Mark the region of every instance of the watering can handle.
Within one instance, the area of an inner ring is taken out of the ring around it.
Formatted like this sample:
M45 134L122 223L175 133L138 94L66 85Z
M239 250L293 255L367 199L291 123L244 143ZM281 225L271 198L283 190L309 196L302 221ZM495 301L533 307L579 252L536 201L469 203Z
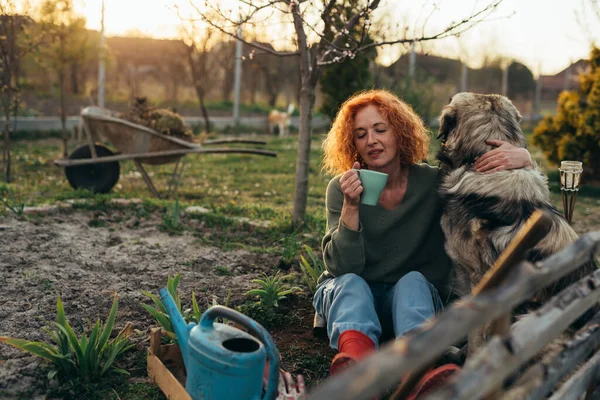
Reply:
M280 360L278 351L271 336L262 325L239 312L227 307L217 305L209 308L202 316L199 325L204 328L212 328L214 321L217 317L223 317L237 323L247 329L250 333L261 341L265 347L269 364L269 378L265 394L263 399L268 400L274 400L278 394Z

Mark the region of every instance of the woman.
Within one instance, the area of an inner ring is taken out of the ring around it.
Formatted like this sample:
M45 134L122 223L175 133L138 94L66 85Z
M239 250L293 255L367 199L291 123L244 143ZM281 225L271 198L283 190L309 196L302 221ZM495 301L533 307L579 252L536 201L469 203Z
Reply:
M450 297L452 264L444 250L444 237L440 226L441 206L437 193L440 176L437 168L419 163L428 156L429 134L421 119L406 103L387 91L372 90L354 95L343 104L324 143L324 170L337 175L329 183L326 196L327 218L327 231L322 243L326 271L321 277L314 299L314 305L319 315L325 318L331 347L338 350L329 370L333 374L373 351L378 345L382 332L390 331L397 338L418 327L441 310ZM488 141L490 145L497 147L477 160L475 167L479 172L487 173L499 170L526 167L532 164L528 151L500 141ZM387 173L389 177L376 207L359 203L363 189L357 169L362 168Z

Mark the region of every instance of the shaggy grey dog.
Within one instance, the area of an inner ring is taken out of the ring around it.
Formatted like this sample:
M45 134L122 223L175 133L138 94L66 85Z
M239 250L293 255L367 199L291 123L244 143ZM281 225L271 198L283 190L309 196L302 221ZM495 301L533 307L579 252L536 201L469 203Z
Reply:
M440 192L444 202L444 210L441 223L446 239L446 251L456 266L456 281L453 289L461 296L468 294L493 264L535 209L545 210L552 216L552 226L547 236L528 252L527 261L536 262L564 248L578 237L559 211L551 204L546 175L535 169L528 168L500 171L490 174L478 173L473 165L476 159L493 148L485 142L490 139L502 140L518 147L526 147L526 140L519 125L521 115L509 99L503 96L468 93L458 93L442 111L438 138L442 139L443 145L437 156L443 176ZM523 310L530 310L545 302L553 295L595 268L593 264L587 264L538 294ZM473 338L469 337L469 354L481 345L485 337Z

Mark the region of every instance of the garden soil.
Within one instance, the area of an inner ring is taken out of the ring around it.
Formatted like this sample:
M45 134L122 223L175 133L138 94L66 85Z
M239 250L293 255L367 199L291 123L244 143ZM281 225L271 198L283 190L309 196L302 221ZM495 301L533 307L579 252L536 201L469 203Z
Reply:
M128 223L108 224L102 227L89 227L90 220L97 219L93 212L76 212L23 221L10 217L0 217L0 335L39 341L49 341L49 336L43 329L51 326L56 317L56 298L60 294L70 324L74 327L91 325L99 318L104 322L111 306L114 292L119 294L119 308L114 335L128 322L133 322L135 330L132 339L137 348L118 365L135 375L145 377L145 350L148 345L148 332L154 321L139 304L151 302L139 292L143 290L158 294L158 289L165 285L168 275L181 274L180 292L184 301L188 302L191 291L195 292L204 310L215 300L220 304L224 303L230 288L232 295L231 304L241 304L245 299L244 293L252 287L251 279L259 277L262 272L272 272L278 261L278 256L252 253L244 250L226 251L201 244L189 231L177 237L158 231L159 217L148 218L136 227L128 227ZM46 377L49 366L38 358L7 345L0 344L0 399L27 398L44 398L51 386ZM304 353L303 346L310 352L328 355L327 344L310 336L312 312L309 301L305 298L298 310L300 323L273 333L289 371L297 371L296 360L286 360L285 355L293 344L291 351ZM221 276L222 266L231 271L231 275Z

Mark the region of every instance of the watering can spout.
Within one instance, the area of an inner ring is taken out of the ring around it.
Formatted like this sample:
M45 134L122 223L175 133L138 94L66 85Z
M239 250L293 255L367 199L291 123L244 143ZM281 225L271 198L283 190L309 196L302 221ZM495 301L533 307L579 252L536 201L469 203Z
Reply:
M188 342L190 329L181 314L173 298L166 288L163 288L159 291L161 300L165 306L170 318L172 326L176 335L179 346L184 359L184 364L188 367L189 350L189 346Z

